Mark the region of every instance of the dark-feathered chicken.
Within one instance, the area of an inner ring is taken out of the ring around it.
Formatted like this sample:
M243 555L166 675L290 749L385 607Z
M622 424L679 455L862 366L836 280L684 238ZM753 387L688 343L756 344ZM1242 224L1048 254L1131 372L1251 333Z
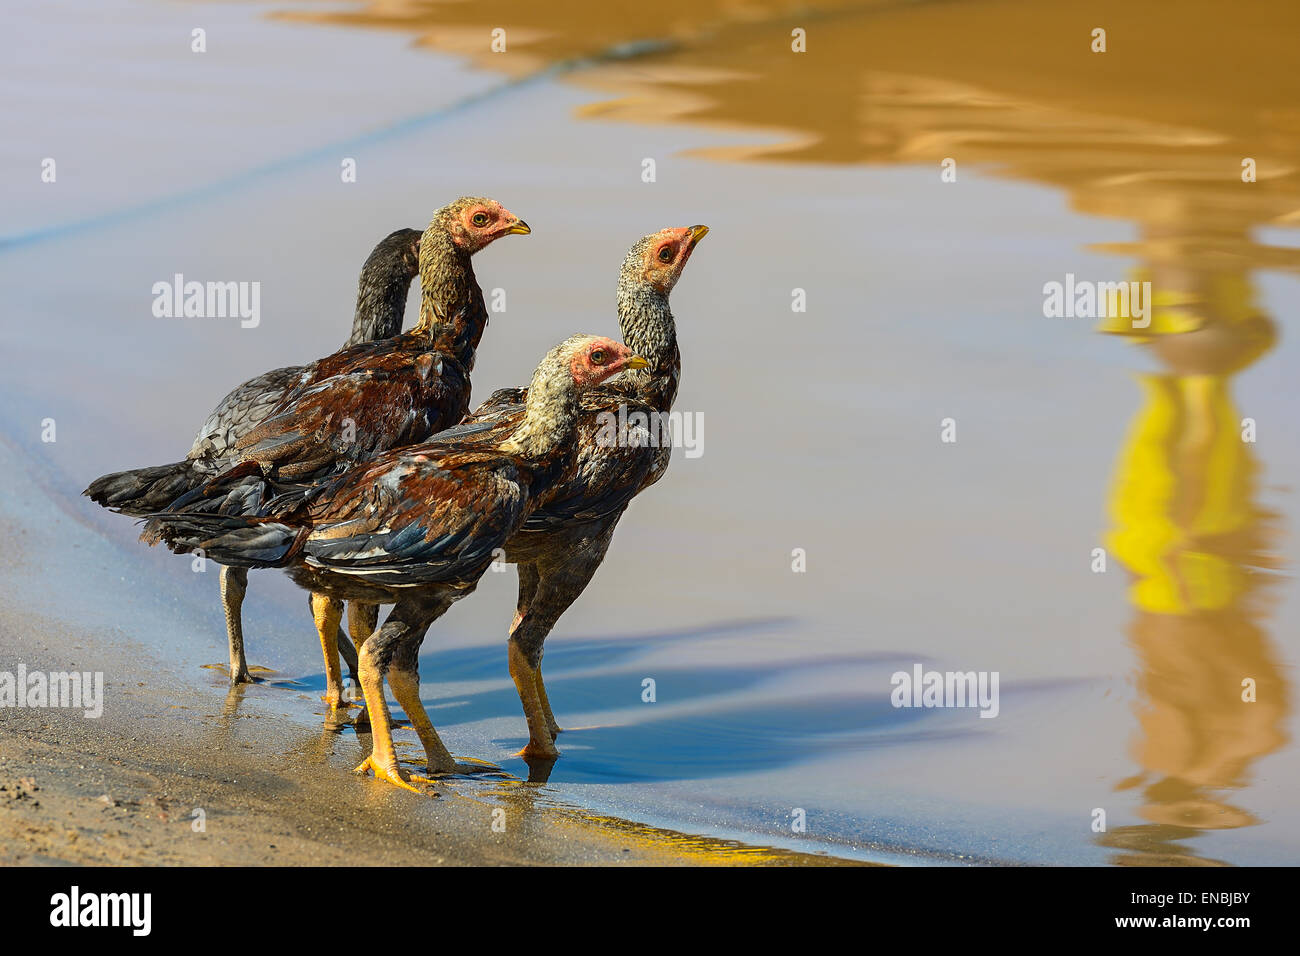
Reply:
M355 344L304 368L294 389L255 427L238 439L223 474L199 483L173 501L166 510L228 514L253 514L289 482L311 483L388 449L421 442L464 416L470 396L470 371L489 316L471 264L471 256L504 235L529 233L529 227L494 200L466 196L436 212L420 243L421 317L413 330L384 340ZM312 595L311 605L324 656L328 702L333 709L344 701L337 643L343 604L324 595ZM375 629L378 606L354 605L348 621L353 640L362 641ZM150 523L142 537L151 541L154 527Z
M241 384L223 398L197 433L189 453L182 462L106 475L91 483L84 493L100 505L137 518L160 510L198 481L210 479L229 466L235 443L264 420L268 413L299 383L305 369L302 365L273 369ZM377 244L364 263L361 272L351 334L344 347L363 342L392 337L400 332L410 283L418 272L420 232L414 229L399 229ZM246 569L221 567L220 590L227 623L231 683L250 681L244 648L241 609L247 586Z
M472 592L498 550L527 517L537 497L572 466L580 414L580 392L623 370L646 367L646 361L618 342L595 336L573 336L549 352L532 379L523 414L500 442L466 445L443 439L386 452L325 482L301 486L265 503L256 515L229 516L178 512L159 516L150 523L157 535L179 554L202 548L216 560L242 567L285 567L300 586L336 601L396 604L384 624L360 648L360 677L373 730L373 752L359 768L400 786L414 789L397 762L383 687L384 678L421 738L431 774L461 770L440 739L419 700L418 649L429 626L455 602Z
M619 520L633 497L664 475L672 448L637 443L627 435L613 444L602 438L602 415L617 417L625 405L626 420L635 422L634 414L668 413L676 396L681 363L669 295L707 227L699 225L660 231L642 238L628 252L620 275L617 298L623 340L650 364L584 394L578 430L578 453L570 467L537 502L535 510L505 545L506 560L518 565L519 596L508 647L510 671L521 700L529 728L529 741L521 753L528 758L552 759L558 756L554 738L560 731L552 713L540 669L544 641L559 618L582 593L603 560ZM502 389L489 398L465 424L444 434L445 440L495 442L521 420L527 389Z
M419 441L463 415L470 395L469 374L488 316L469 258L500 236L529 232L528 226L493 200L467 196L438 210L420 240L421 317L413 331L373 342L359 342L298 370L291 387L238 436L221 457L181 471L184 487L170 486L168 502L150 508L154 512L176 507L236 514L257 508L281 480L318 478L387 447ZM313 597L312 607L326 661L327 700L336 707L343 697L338 650L341 604ZM348 623L354 639L364 639L373 629L377 608L354 608Z

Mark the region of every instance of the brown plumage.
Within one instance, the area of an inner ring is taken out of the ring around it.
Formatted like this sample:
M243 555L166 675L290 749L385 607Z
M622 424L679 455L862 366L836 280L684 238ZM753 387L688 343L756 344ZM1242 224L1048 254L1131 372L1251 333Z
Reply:
M317 479L388 448L422 440L464 416L470 396L469 372L489 317L471 265L471 256L504 235L529 233L528 226L494 200L466 196L438 210L420 239L421 316L413 331L373 342L356 343L300 369L293 388L253 427L239 437L216 478L204 475L165 507L228 514L250 513L276 492L281 482ZM313 597L312 608L324 655L328 701L333 708L344 699L338 651L342 604ZM372 631L378 608L357 606L348 617L353 640L362 639ZM144 539L150 540L151 525L146 525Z
M609 431L602 429L609 416L635 421L634 415L670 412L680 378L680 357L669 296L698 242L708 231L704 225L663 230L640 239L628 252L619 277L617 300L623 340L650 363L647 368L630 372L584 395L578 427L578 452L569 467L538 500L534 511L505 545L506 559L519 567L519 597L508 645L510 670L528 722L529 740L521 754L544 760L558 757L554 739L560 730L552 713L540 668L544 641L559 618L581 594L603 561L619 519L634 496L663 477L672 449L627 441L608 442ZM528 389L503 389L494 394L463 425L443 434L445 440L496 442L522 418Z
M470 397L470 371L489 316L471 265L471 256L502 235L529 231L527 225L491 199L463 198L438 211L420 241L420 268L422 291L420 320L411 331L377 341L354 344L302 368L295 386L256 425L238 438L222 475L191 488L172 507L193 507L198 500L218 509L243 501L253 490L268 490L272 481L296 481L322 477L335 468L362 461L387 448L416 442L458 421Z
M258 425L298 385L306 369L301 365L270 370L238 386L224 397L199 430L185 459L171 464L116 473L94 480L84 493L100 505L136 517L158 511L196 484L209 480L231 465L235 444ZM398 229L376 245L362 266L351 334L344 346L390 337L400 333L410 283L417 273L421 232L413 229ZM222 566L219 583L227 624L229 671L232 684L251 680L245 655L242 624L242 605L247 586L247 570ZM355 651L344 637L340 643L355 671Z
M239 385L222 399L199 430L184 461L107 475L93 481L84 493L100 505L136 517L158 511L196 483L217 476L228 464L236 442L258 425L299 384L306 369L298 365L270 370ZM389 235L374 248L362 268L351 335L344 347L374 338L389 338L400 331L409 283L417 275L420 231L405 228Z
M550 351L533 376L523 414L499 442L468 445L440 438L420 445L388 451L325 482L302 486L266 502L256 514L229 516L179 511L154 518L152 531L180 554L200 547L217 560L244 567L285 567L298 585L331 599L396 604L386 621L360 648L360 675L374 734L374 751L361 767L400 786L411 786L396 761L383 685L385 679L422 739L430 772L449 772L459 768L438 737L420 701L417 657L426 629L456 601L471 593L499 549L526 518L540 495L571 468L580 413L580 393L624 369L644 368L646 361L611 339L575 335Z
M489 317L470 262L473 255L503 235L530 233L529 226L493 199L466 196L436 211L420 242L421 315L412 331L377 342L360 342L305 367L296 386L257 426L238 440L234 452L237 462L220 476L177 498L170 508L233 514L251 513L278 490L281 482L319 479L384 450L424 439L462 418L470 398L470 372ZM326 678L326 700L333 709L344 702L338 649L343 603L322 595L312 595L311 607L322 648ZM354 642L364 640L377 622L378 606L362 604L351 607L347 622ZM153 525L147 525L144 538L150 540Z

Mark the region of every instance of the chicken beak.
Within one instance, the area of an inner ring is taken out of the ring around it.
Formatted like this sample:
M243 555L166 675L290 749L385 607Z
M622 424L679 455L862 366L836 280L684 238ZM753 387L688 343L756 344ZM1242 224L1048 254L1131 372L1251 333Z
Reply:
M696 244L709 233L709 228L704 225L695 225L690 228L692 242L692 246Z
M506 230L504 234L517 234L526 235L531 233L530 227L522 220L518 220Z
M626 368L631 369L640 369L649 367L650 363L642 356L634 354L629 357L626 362Z

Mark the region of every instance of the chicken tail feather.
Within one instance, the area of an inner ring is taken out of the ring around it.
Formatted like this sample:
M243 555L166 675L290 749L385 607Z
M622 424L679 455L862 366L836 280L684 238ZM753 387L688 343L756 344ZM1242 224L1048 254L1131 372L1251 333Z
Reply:
M124 471L102 476L96 479L82 492L98 505L135 517L143 517L167 507L176 497L189 490L196 481L202 480L204 465L199 461L188 459L179 462Z
M201 550L206 557L228 566L252 568L283 567L300 551L308 529L297 529L281 523L258 518L224 515L168 512L151 516L140 538L151 544L161 541L175 553L186 554Z

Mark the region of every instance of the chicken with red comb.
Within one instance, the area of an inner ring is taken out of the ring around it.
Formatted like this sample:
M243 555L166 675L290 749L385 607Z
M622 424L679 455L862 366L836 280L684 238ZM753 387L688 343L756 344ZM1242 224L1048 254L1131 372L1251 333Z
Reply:
M300 486L266 502L255 514L228 515L176 512L154 518L153 532L179 554L201 548L216 560L241 567L284 567L299 586L331 599L396 604L382 626L359 647L360 678L373 731L373 751L358 769L412 790L411 777L398 766L383 687L384 679L421 738L430 774L478 769L453 760L421 705L417 656L426 630L456 602L472 592L502 546L531 513L538 499L572 467L582 415L580 395L620 372L647 368L648 362L625 345L599 336L573 336L551 350L539 365L530 384L523 414L498 441L467 445L441 436L427 443L388 451L327 481Z
M668 413L675 399L680 375L680 355L669 297L699 241L708 233L707 226L668 228L639 239L627 253L616 290L622 339L649 362L646 368L632 371L584 395L578 431L578 452L568 470L538 500L535 510L505 545L506 560L518 565L519 585L517 611L509 634L509 666L527 721L530 739L520 754L544 763L559 756L554 739L561 731L553 715L540 668L544 641L560 617L582 593L603 561L618 522L633 497L663 477L672 448L601 440L602 424L609 416L634 421L634 414ZM469 442L497 440L498 433L510 430L524 413L527 389L504 389L491 396L464 425L443 434Z
M438 210L420 239L421 315L411 332L355 344L300 369L292 389L251 428L239 435L214 478L211 472L196 474L187 489L176 490L169 505L152 508L154 512L178 509L238 515L254 511L285 481L312 481L385 450L423 440L462 418L469 405L471 368L489 316L470 261L473 255L500 237L531 232L528 226L494 199L464 197ZM344 607L338 602L316 595L311 604L325 662L326 699L333 708L344 702L337 640ZM355 607L348 621L353 640L362 640L373 631L378 608Z

